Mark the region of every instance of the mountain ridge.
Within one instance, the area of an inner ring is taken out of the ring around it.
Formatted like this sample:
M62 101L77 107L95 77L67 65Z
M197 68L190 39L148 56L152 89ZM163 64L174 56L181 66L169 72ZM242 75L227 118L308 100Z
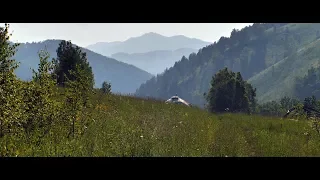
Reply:
M152 51L161 50L173 50L181 48L189 48L198 49L207 45L211 44L211 42L207 42L196 38L190 38L186 36L182 35L166 36L153 32L149 32L144 34L140 36L132 37L124 41L106 42L101 42L93 44L86 46L86 48L99 53L106 56L110 56L113 54L121 52L132 54L133 53L144 53Z

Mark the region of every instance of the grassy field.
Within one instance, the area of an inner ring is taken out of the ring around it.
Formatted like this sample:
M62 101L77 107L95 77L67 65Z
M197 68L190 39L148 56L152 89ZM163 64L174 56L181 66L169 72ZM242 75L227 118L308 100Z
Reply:
M96 94L92 99L93 107L87 110L91 122L83 136L78 135L73 138L68 138L62 135L58 127L39 141L35 141L22 137L3 137L0 143L2 147L7 142L6 148L11 148L9 156L130 156L170 156L212 156L216 157L249 156L320 156L320 136L311 127L307 121L303 120L299 121L285 120L274 118L236 114L213 115L199 109L186 107L179 105L167 104L153 100L146 100L116 95L108 95Z

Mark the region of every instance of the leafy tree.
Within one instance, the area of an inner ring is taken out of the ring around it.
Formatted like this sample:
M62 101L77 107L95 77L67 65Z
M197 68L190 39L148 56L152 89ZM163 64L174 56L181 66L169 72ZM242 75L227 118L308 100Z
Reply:
M301 111L299 110L303 107L300 108L301 103L303 105L299 100L285 96L286 97L281 98L277 103L277 101L273 101L258 105L257 110L256 112L262 115L275 116L282 116L287 113L288 110L294 107L298 108L294 111L299 113L303 111Z
M307 107L316 109L317 107L317 100L315 96L310 96L312 97L306 97L304 100L304 105Z
M253 110L255 105L255 90L253 90L251 85L242 79L240 72L236 73L230 71L225 67L212 77L211 87L206 97L208 103L208 107L210 112L223 112L227 108L233 112L249 112Z
M58 107L58 103L55 99L57 92L55 79L52 79L51 73L54 67L54 64L48 60L50 56L47 51L40 51L39 56L40 62L37 71L33 70L33 80L30 82L26 82L24 88L24 97L26 117L26 121L24 125L25 130L29 134L35 130L38 135L42 136L49 132L52 125L57 118L59 110Z
M111 92L111 84L105 81L102 83L102 89L101 87L102 92L106 94L110 94Z
M22 95L21 91L22 83L19 81L13 71L18 68L18 65L14 59L11 59L14 55L16 51L16 47L20 44L10 44L9 39L11 35L9 32L9 25L5 23L5 27L0 27L0 137L4 136L5 133L10 133L12 134L20 131L22 128L21 123L22 125L23 110Z
M257 112L258 114L272 116L282 116L284 112L281 112L280 109L281 109L281 105L279 103L275 101L270 101L272 102L263 103L265 104L258 105Z
M68 119L71 119L71 128L69 132L69 134L75 135L76 121L76 120L80 120L80 117L82 113L83 108L87 107L85 106L90 106L89 102L89 98L93 90L91 86L92 81L91 81L90 77L86 76L85 69L80 65L82 64L77 64L75 70L69 70L69 75L75 79L71 80L65 74L65 78L67 81L65 82L66 92L66 105L65 109L69 112L68 115ZM79 125L83 128L84 124L80 122L76 124ZM80 128L77 130L81 131L78 133L82 133Z

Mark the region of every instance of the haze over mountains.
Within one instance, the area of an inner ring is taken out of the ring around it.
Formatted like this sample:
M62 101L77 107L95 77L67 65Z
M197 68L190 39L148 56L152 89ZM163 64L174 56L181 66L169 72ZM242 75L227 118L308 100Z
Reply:
M175 62L179 60L183 56L187 56L193 52L197 52L201 48L212 43L206 42L201 40L180 35L176 36L168 37L155 33L147 33L141 36L130 38L128 40L121 42L102 42L87 46L87 48L91 50L106 56L114 58L118 60L126 63L131 64L144 70L154 75L161 73L167 68L173 66Z
M206 42L198 39L185 37L187 36L180 35L169 37L164 36L156 33L150 32L138 37L132 37L125 41L121 42L120 41L114 42L101 42L85 47L88 49L96 52L105 56L111 56L116 53L126 53L130 54L135 53L146 53L151 51L166 50L172 51L183 48L199 49L208 45L212 42Z
M82 51L87 53L87 58L93 71L95 79L95 87L101 87L103 81L109 81L112 85L112 92L119 93L134 93L137 88L144 82L153 76L147 72L140 69L136 67L99 54L91 51L85 48L82 48ZM14 57L20 63L20 67L16 71L17 76L23 80L30 80L32 77L32 72L30 68L37 69L39 62L38 51L45 49L49 52L52 58L56 58L56 50L61 40L46 40L46 41L35 43L23 43L18 47L18 51Z

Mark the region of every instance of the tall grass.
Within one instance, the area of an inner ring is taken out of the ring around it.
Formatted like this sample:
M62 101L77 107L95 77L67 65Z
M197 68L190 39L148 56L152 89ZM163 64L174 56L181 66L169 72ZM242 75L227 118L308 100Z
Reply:
M241 156L320 156L320 138L316 131L311 128L307 121L293 121L252 115L232 114L217 115L208 113L202 110L173 104L166 104L160 101L152 101L131 97L115 95L104 95L97 92L90 100L93 106L86 109L88 116L84 117L90 122L84 134L78 135L73 138L67 138L56 125L51 133L40 139L34 139L23 136L6 136L1 139L0 145L7 143L7 148L12 148L8 156L131 156L158 156L219 156Z

